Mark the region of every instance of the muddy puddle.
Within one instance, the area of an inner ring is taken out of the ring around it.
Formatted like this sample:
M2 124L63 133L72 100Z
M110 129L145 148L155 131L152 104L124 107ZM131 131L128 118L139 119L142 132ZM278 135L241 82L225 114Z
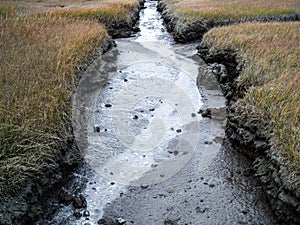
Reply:
M80 169L73 175L75 182L61 189L68 195L82 196L83 204L74 207L74 201L65 201L69 204L56 203L55 207L60 209L54 213L54 217L45 219L37 224L72 224L76 225L113 224L135 224L142 225L171 224L276 224L269 207L265 202L261 193L261 188L254 178L248 161L232 150L224 138L225 116L225 101L218 87L196 86L199 71L205 71L206 65L195 56L197 43L184 45L174 44L171 36L167 33L162 20L156 9L157 1L146 1L145 9L141 11L139 25L141 32L130 38L116 40L118 51L114 50L105 55L88 70L89 75L80 82L75 99L74 125L76 138L84 156L84 161ZM203 117L198 109L212 108L210 117Z

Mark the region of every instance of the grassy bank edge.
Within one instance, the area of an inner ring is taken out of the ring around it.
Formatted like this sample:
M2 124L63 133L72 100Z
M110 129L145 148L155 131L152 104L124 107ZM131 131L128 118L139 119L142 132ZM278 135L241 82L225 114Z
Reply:
M67 12L56 12L39 13L27 16L17 16L14 12L14 7L9 5L0 5L0 17L1 27L4 27L3 23L16 23L16 26L5 26L6 29L10 29L11 32L2 32L11 45L7 44L4 46L13 48L1 52L3 59L7 58L7 52L18 52L18 48L26 52L40 52L47 54L53 50L57 55L53 59L58 60L47 63L54 65L53 70L42 71L34 72L41 73L57 74L58 79L54 81L55 85L51 89L59 89L60 94L64 95L57 98L50 95L50 102L56 99L62 103L58 106L55 102L52 107L57 115L49 120L48 116L50 112L40 112L43 118L41 123L38 118L35 122L41 125L45 125L49 121L55 122L59 121L59 126L46 125L46 130L41 130L34 125L26 124L26 118L31 117L35 115L26 116L23 121L19 114L13 118L7 118L8 115L12 115L14 110L17 112L19 106L13 106L12 113L6 113L11 110L7 104L9 102L22 102L8 97L7 96L16 89L11 89L11 92L4 93L4 89L1 95L7 95L6 101L2 99L1 106L1 159L0 157L1 165L0 194L3 198L9 194L16 193L29 183L28 181L33 180L43 187L40 183L47 172L52 170L57 172L58 167L63 166L59 163L73 163L77 161L78 153L70 154L70 162L61 162L67 159L68 151L76 150L73 145L74 143L70 118L71 104L71 96L75 87L76 74L81 73L83 68L82 66L90 61L95 54L99 54L99 47L102 41L107 41L107 35L103 26L99 24L99 17L104 18L107 24L116 22L116 20L125 18L129 20L129 15L134 8L138 5L138 1L130 1L130 4L122 2L120 8L116 3L103 8L78 9ZM20 46L38 45L44 41L48 41L50 36L54 39L55 44L59 43L58 49L51 46L42 46L45 51L41 49L30 49L20 48ZM63 23L64 28L73 27L62 34L56 35L56 24ZM27 39L29 33L40 35L39 37L44 37L48 40L29 37L29 43L21 42ZM6 69L1 69L1 79L8 83L4 77L11 68ZM35 58L25 59L28 55L25 55L23 64L29 65ZM8 33L14 39L14 36L19 35L18 31L24 35L15 40L9 40ZM76 39L81 35L81 40L77 41L71 40L69 44L66 36ZM21 88L25 89L31 86L28 79ZM6 62L2 60L2 64L13 65L15 62ZM23 90L18 98L23 98L26 91ZM36 27L30 27L31 23L36 23ZM40 64L36 64L36 69L40 70ZM41 74L41 78L37 80L43 80L45 74ZM46 27L49 22L54 28ZM48 30L46 32L42 31L45 26ZM19 55L18 59L22 61L22 55ZM78 23L84 26L75 27ZM117 12L114 11L111 7L116 8ZM19 78L22 73L16 74ZM1 40L6 39L1 35ZM19 46L13 44L19 42ZM29 139L28 143L23 141ZM122 14L118 15L121 9ZM77 12L81 12L79 17ZM36 54L40 57L44 55ZM18 30L22 27L23 31ZM38 76L39 74L31 73ZM57 175L59 180L60 174ZM104 13L110 11L109 14ZM27 75L29 71L25 71ZM43 103L47 103L44 99ZM56 106L59 110L55 110ZM38 139L42 136L42 140Z
M244 113L255 116L257 121L270 121L269 128L269 132L273 134L276 140L274 144L277 152L288 160L287 167L296 173L300 172L300 110L300 85L299 74L300 68L298 60L300 56L299 39L300 41L300 22L276 23L253 23L253 22L212 29L204 35L203 41L209 45L211 54L214 52L227 50L233 52L242 63L244 67L237 81L237 86L247 91L244 98L238 100L237 105L240 102L247 106Z

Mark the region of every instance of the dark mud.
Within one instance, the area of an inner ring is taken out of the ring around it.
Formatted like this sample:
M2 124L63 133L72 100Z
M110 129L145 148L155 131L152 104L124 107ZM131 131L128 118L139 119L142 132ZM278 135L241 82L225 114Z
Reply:
M168 3L162 0L159 0L158 9L161 13L163 17L167 27L168 31L172 33L174 37L175 41L182 43L198 40L202 38L203 34L213 27L231 25L229 24L241 23L249 21L258 22L277 22L296 21L300 21L300 14L298 13L278 15L270 15L255 17L246 18L226 19L211 19L207 18L207 19L188 21L184 20L171 9Z

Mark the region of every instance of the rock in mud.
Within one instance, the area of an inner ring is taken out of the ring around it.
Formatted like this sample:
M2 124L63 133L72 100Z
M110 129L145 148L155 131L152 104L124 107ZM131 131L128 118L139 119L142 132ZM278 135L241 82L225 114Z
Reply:
M179 217L180 216L173 213L170 213L164 221L164 225L175 225L179 224L178 221L180 221L181 218Z
M73 213L73 214L76 219L79 219L82 215L79 209L75 209Z
M126 220L125 220L122 218L118 218L117 221L120 225L125 224L126 224Z
M83 216L88 217L90 216L90 212L87 210L86 209L83 213Z
M211 118L211 109L209 108L204 110L201 109L198 111L202 116L203 117Z
M141 184L141 188L144 189L146 189L150 186L147 184Z
M77 209L82 208L86 208L87 206L87 202L84 196L82 195L78 195L80 196L76 196L73 201L73 206Z
M100 130L100 126L98 125L94 125L94 132L98 132L99 134Z
M105 218L98 219L100 220L96 223L99 225L120 225L120 223L116 220L113 219L109 217L105 217Z
M74 197L70 192L66 191L63 190L60 194L59 196L60 200L61 203L62 201L62 203L67 205L71 203L72 202Z

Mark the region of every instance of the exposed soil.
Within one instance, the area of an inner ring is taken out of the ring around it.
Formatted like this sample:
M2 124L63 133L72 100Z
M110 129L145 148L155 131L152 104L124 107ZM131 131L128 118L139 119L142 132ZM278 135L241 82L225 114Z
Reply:
M250 158L253 162L253 167L263 186L264 191L268 194L269 200L272 204L274 211L281 220L282 223L291 224L300 224L300 211L299 207L300 201L300 190L299 188L300 180L299 176L294 176L293 172L287 169L285 158L280 157L273 145L272 135L268 129L269 121L262 121L255 119L255 112L242 113L246 110L250 110L237 99L242 98L247 89L239 86L236 80L243 66L242 63L237 60L236 53L227 50L211 53L208 46L202 42L198 47L198 53L207 63L211 63L213 74L217 79L223 91L224 95L227 99L227 117L226 134L235 148Z

